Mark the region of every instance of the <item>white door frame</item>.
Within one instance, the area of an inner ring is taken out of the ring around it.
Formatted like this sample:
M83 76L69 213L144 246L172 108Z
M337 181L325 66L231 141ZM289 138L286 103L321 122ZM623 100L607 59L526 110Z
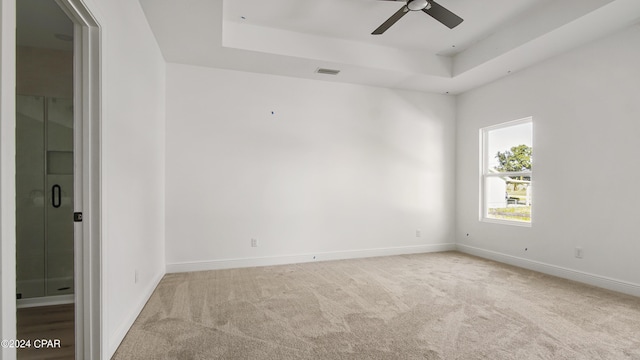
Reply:
M100 162L101 96L101 27L82 0L56 0L75 24L74 37L74 124L78 130L74 134L75 163L82 169L74 175L75 194L82 194L74 203L74 211L81 211L84 215L83 222L74 225L75 253L76 350L76 359L100 359L102 354L101 262L102 252L101 233L100 188L101 170ZM15 218L15 104L16 46L15 42L16 12L16 0L0 0L0 244L0 339L16 339L16 290L15 253L16 247ZM12 360L16 358L16 349L0 347L0 360Z
M75 260L74 273L76 311L75 315L76 339L76 359L101 359L101 313L101 270L100 193L100 148L101 102L100 79L101 69L100 26L82 0L55 0L74 23L74 159L76 170L74 174L74 212L83 212L82 222L74 223Z
M0 261L0 339L16 339L16 279L15 206L15 85L16 64L15 60L16 46L15 42L16 8L15 0L0 0ZM7 360L12 360L16 358L15 349L0 347L0 359Z

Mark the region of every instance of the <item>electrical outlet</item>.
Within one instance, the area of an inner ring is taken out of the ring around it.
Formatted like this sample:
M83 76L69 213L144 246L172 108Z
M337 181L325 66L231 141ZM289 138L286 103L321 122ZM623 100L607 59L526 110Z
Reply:
M583 249L580 247L576 247L575 250L575 258L582 259L583 257Z
M258 247L258 240L256 238L252 238L251 241L251 247Z
M421 230L416 230L416 237L421 237Z

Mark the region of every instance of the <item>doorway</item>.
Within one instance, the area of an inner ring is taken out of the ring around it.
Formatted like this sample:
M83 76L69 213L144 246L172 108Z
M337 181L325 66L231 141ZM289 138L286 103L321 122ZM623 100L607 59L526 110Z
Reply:
M17 2L16 97L16 284L18 307L73 302L73 277L74 271L73 250L73 180L74 170L73 151L74 147L73 128L73 24L53 0L21 0ZM38 28L35 23L46 24Z
M15 163L16 187L16 296L18 336L22 325L31 326L49 322L43 334L30 333L33 338L50 339L53 334L63 335L51 350L59 352L47 354L39 350L36 359L53 355L57 358L97 359L101 357L100 214L99 130L100 116L100 27L82 0L18 0L16 4L16 152ZM33 354L18 351L18 358L30 358Z
M64 334L65 343L51 348L37 349L28 347L16 349L18 359L50 357L73 359L75 346L74 228L73 223L74 201L74 172L83 170L74 161L74 50L73 43L74 25L54 0L19 0L16 5L16 237L16 270L17 336L27 340L46 339L54 333Z

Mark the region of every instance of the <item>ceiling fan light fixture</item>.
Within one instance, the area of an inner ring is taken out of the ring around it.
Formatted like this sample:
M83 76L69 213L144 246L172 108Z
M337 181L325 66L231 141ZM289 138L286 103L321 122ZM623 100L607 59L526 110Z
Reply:
M429 0L409 0L406 5L409 10L414 11L420 11L424 9L428 9L432 6L431 5L428 1Z

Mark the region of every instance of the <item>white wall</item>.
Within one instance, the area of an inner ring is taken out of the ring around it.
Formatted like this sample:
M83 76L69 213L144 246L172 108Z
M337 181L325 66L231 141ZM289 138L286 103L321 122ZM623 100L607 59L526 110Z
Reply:
M105 359L111 357L164 273L164 180L165 149L164 145L165 129L165 62L138 1L118 0L86 0L87 6L94 12L102 26L102 107L102 200L103 322L103 350ZM135 283L136 271L139 278Z
M16 311L15 230L15 0L0 0L0 7L0 339L16 339ZM15 349L0 348L0 359L10 360L15 358Z
M306 261L361 256L452 248L454 199L454 99L447 96L189 66L167 64L167 167L166 248L168 271L174 271ZM250 247L250 238L258 238L259 247ZM416 229L421 230L421 237L416 237Z
M457 110L457 239L460 249L508 262L607 287L640 295L640 244L635 226L640 214L640 187L637 180L640 176L638 141L640 137L640 65L640 27L636 25L611 37L592 43L483 87L459 96ZM479 180L479 128L533 115L534 140L533 215L532 228L509 226L478 222ZM574 247L583 247L584 259L574 258Z

